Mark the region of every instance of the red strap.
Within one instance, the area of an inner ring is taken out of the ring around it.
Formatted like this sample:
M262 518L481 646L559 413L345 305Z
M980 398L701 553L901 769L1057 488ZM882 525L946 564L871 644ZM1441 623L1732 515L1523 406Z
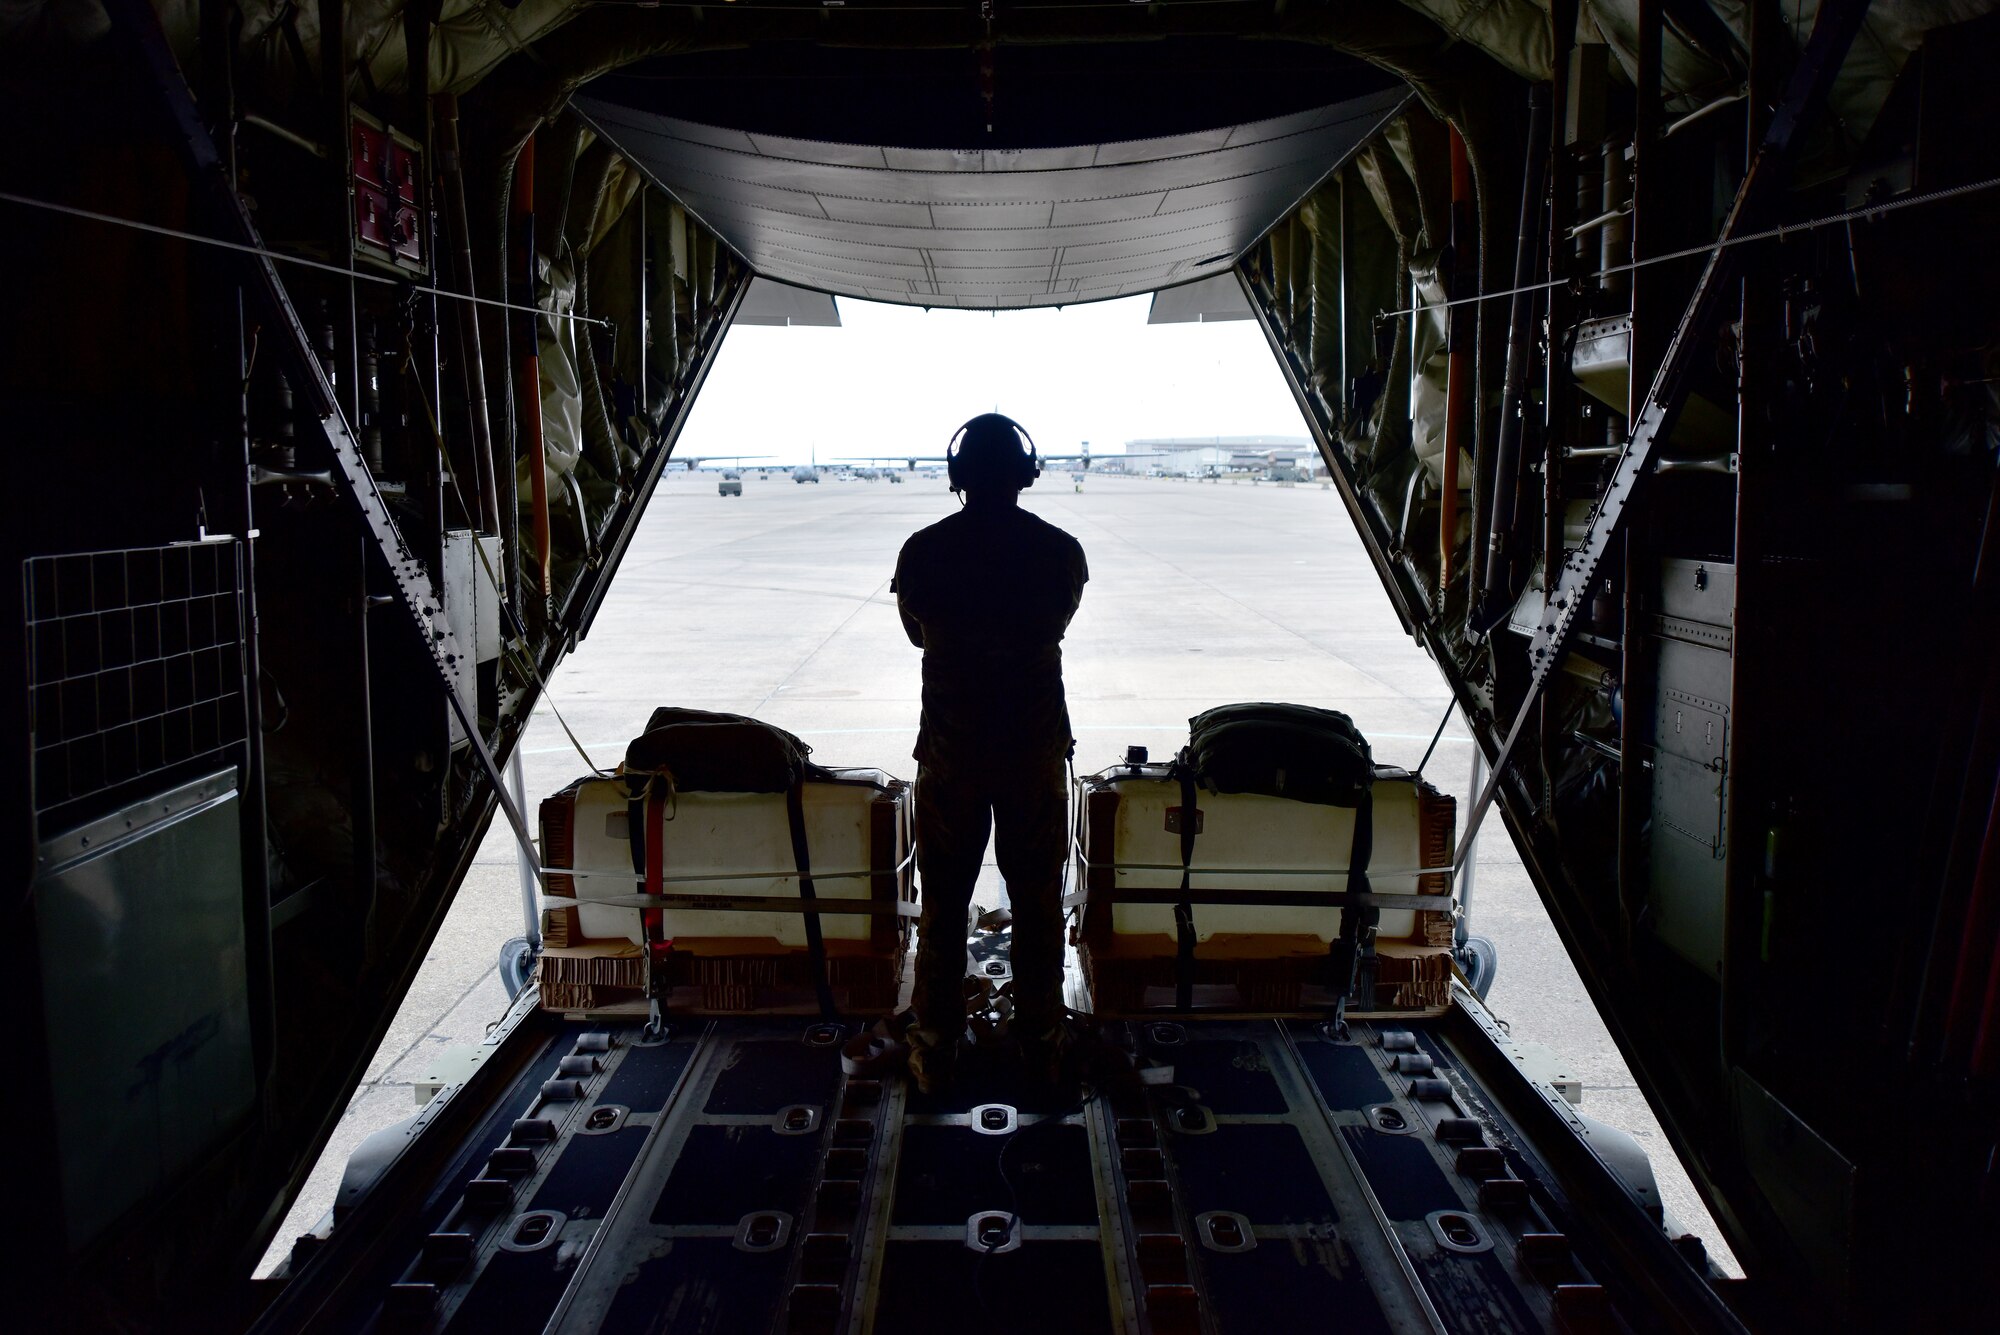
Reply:
M656 789L648 794L645 805L645 894L656 895L663 893L665 799ZM672 941L660 939L663 929L663 909L645 907L642 911L642 934L657 957L672 950Z

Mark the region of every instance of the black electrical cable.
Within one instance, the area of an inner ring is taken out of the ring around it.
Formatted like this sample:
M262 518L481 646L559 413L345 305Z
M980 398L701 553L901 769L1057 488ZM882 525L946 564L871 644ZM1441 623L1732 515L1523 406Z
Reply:
M1016 1143L1043 1127L1065 1125L1068 1118L1084 1111L1099 1095L1093 1088L1085 1084L1077 1102L1059 1113L1047 1116L1006 1136L996 1156L996 1168L1003 1188L1008 1198L1007 1227L999 1242L990 1243L981 1238L981 1249L975 1264L973 1288L987 1325L998 1335L1011 1335L1000 1319L984 1289L984 1273L988 1259L1010 1240L1021 1225L1019 1193L1007 1171L1007 1155Z
M1449 702L1439 722L1432 738L1415 771L1420 775L1424 772L1438 744L1456 706L1456 699Z

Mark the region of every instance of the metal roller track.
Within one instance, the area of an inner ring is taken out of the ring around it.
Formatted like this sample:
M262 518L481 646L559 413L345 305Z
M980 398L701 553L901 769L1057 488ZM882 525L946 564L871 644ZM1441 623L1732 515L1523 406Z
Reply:
M921 1096L902 1079L843 1078L837 1048L853 1027L775 1016L692 1022L662 1044L642 1043L639 1029L564 1025L512 1089L513 1130L428 1193L447 1202L327 1329L616 1335L639 1331L899 1335L936 1329L939 1319L1011 1330L1223 1335L1288 1328L1300 1313L1322 1314L1350 1331L1645 1330L1663 1325L1576 1214L1544 1160L1460 1061L1447 1021L1358 1024L1343 1042L1308 1020L1186 1020L1111 1024L1104 1033L1168 1080L1087 1099L1077 1087L1032 1086L1008 1049L972 1050L950 1096Z

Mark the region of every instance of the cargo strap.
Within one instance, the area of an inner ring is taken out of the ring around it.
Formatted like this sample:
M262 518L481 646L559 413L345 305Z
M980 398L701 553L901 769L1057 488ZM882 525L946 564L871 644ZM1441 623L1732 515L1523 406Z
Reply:
M1334 997L1331 1020L1337 1029L1345 1030L1345 1011L1351 996L1358 991L1372 1002L1378 966L1375 950L1380 908L1365 900L1342 906L1340 932L1329 953L1330 988ZM1369 894L1367 869L1372 853L1372 783L1361 786L1356 799L1347 888L1351 894Z
M650 776L628 800L628 836L635 874L641 878L643 893L656 896L662 892L664 876L664 835L665 811L671 788L656 775ZM644 992L650 1014L644 1031L649 1040L664 1037L665 1025L664 980L660 976L665 954L671 949L671 943L663 939L663 909L641 909Z
M1184 897L1174 908L1177 937L1176 978L1176 1009L1184 1012L1191 1009L1195 972L1196 935L1191 901ZM1190 891L1192 857L1199 824L1199 814L1196 804L1196 789L1192 768L1179 765L1178 772L1182 804L1180 814L1181 893L1185 897Z
M810 868L810 857L803 805L803 781L793 783L786 793L787 814L802 899L812 901L817 898ZM804 925L813 976L813 985L822 1016L830 1021L838 1016L829 981L827 961L819 913L807 912L804 916Z

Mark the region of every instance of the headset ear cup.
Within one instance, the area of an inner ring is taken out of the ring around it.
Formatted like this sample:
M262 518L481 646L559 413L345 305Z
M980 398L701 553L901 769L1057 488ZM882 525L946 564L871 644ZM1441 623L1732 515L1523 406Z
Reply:
M1040 463L1037 449L1026 429L1009 417L1007 423L1015 433L1017 446L1021 448L1017 473L1017 490L1024 490L1033 485L1040 472Z
M964 490L960 464L962 453L960 443L966 429L962 426L951 438L947 445L946 466L948 489L955 494Z

